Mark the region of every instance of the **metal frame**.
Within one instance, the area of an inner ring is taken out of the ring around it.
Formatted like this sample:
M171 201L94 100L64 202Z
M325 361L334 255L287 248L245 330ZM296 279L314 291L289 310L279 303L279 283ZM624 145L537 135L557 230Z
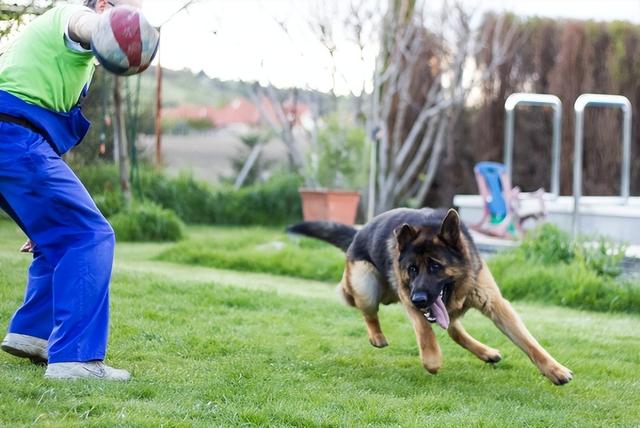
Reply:
M522 93L514 93L508 97L505 103L506 119L504 146L504 162L509 179L512 180L513 149L514 141L515 110L518 105L533 106L552 107L554 112L553 121L552 148L551 187L551 193L553 197L558 197L560 189L560 155L562 112L562 102L557 96L548 94Z
M626 97L618 95L596 94L587 93L579 96L574 104L575 116L574 168L573 175L573 194L574 202L572 226L572 232L574 239L577 235L578 229L579 201L582 195L583 144L584 134L584 111L588 106L599 107L616 107L621 109L623 113L622 159L621 182L621 197L624 204L628 203L630 180L631 138L631 129L632 109L631 104Z

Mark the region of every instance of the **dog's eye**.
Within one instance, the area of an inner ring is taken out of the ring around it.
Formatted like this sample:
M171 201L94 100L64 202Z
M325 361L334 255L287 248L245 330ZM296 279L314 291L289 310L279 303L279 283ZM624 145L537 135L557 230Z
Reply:
M443 266L439 263L435 261L431 260L430 260L428 264L428 269L430 274L436 274L440 272L443 268Z
M418 273L418 268L416 265L412 264L410 266L409 264L408 271L409 275L412 277L416 276Z

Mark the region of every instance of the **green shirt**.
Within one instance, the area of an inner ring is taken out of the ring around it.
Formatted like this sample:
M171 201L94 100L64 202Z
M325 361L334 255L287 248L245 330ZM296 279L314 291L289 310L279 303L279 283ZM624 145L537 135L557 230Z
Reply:
M84 86L90 81L94 70L93 55L89 52L79 52L68 47L65 41L65 35L70 17L76 12L89 9L76 5L63 5L51 9L27 25L0 57L0 89L10 93L29 103L58 112L67 112L76 105Z

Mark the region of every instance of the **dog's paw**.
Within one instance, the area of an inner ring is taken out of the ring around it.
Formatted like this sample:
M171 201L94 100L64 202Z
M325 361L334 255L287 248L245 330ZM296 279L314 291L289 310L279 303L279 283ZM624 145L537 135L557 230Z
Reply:
M381 334L370 337L369 340L372 346L379 348L383 348L389 345L384 335Z
M487 348L479 358L487 363L494 364L499 362L502 358L500 353L498 350L491 348Z
M439 371L441 367L441 363L437 362L423 362L423 367L431 374L435 375Z
M556 385L563 385L567 383L572 380L573 374L571 370L561 365L562 364L555 364L549 365L547 369L542 372L548 378Z

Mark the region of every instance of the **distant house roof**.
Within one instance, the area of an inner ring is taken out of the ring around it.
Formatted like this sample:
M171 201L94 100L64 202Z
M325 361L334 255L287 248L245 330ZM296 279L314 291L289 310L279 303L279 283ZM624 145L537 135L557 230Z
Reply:
M250 126L258 126L263 124L263 120L260 112L254 103L243 97L236 97L226 105L220 108L216 108L208 106L196 106L187 104L171 108L167 108L163 110L163 116L170 119L196 120L206 118L210 120L215 127L223 127L238 124L242 124ZM301 118L310 111L305 104L288 101L283 104L284 111L287 116L297 124L301 123ZM276 119L276 114L272 104L268 99L262 97L261 101L263 109L270 119Z

